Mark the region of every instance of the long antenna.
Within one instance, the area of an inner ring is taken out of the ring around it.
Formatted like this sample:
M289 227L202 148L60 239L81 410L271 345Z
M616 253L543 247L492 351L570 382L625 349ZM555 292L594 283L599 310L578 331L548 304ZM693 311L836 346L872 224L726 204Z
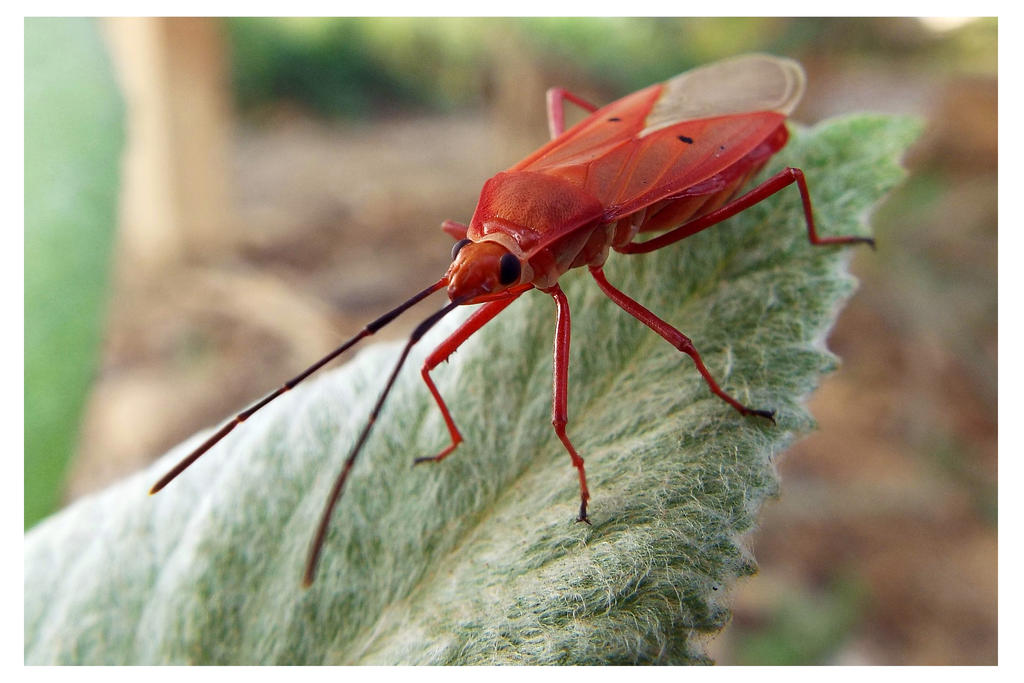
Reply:
M441 319L466 300L462 298L453 301L426 319L413 331L398 360L363 429L346 459L329 495L319 524L311 545L302 584L307 589L313 582L333 511L340 497L351 468L362 449L389 393L414 344Z
M447 280L443 278L416 294L395 308L365 326L363 330L274 391L252 406L239 414L181 461L159 480L150 490L150 495L157 493L236 427L269 403L289 390L364 338L373 334L393 320L406 310L447 284Z

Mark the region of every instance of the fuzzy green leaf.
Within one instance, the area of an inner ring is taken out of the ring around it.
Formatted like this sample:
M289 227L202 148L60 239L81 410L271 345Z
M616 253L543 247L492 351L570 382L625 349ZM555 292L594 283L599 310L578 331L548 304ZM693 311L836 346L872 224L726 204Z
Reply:
M703 642L729 620L723 596L736 578L757 570L738 537L752 528L763 500L779 489L772 461L796 434L813 426L801 402L836 362L822 341L854 283L843 267L852 249L808 245L796 189L788 189L727 223L649 256L612 256L607 270L610 281L691 336L722 386L749 405L776 409L778 425L740 415L710 393L690 361L602 296L584 268L562 279L573 311L569 433L587 462L593 527L573 522L579 505L576 473L549 425L553 302L534 291L512 306L433 374L467 440L441 465L410 468L412 457L431 454L446 443L445 426L413 367L404 371L335 513L317 581L309 591L299 587L307 546L328 490L396 355L396 345L368 347L355 360L272 403L153 499L145 494L151 482L204 437L200 435L170 453L150 470L69 508L27 535L25 558L25 657L31 663L176 663L599 664L704 662ZM903 174L897 160L919 129L910 120L860 115L799 132L771 166L801 166L807 174L823 234L867 234L866 215ZM452 318L416 349L411 367L459 320Z

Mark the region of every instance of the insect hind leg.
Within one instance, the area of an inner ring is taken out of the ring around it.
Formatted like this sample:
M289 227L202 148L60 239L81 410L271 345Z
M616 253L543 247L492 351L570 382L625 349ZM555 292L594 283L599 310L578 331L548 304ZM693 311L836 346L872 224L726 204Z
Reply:
M815 224L811 201L804 174L800 169L787 167L748 192L732 200L721 207L654 238L643 242L631 242L621 247L616 247L617 252L630 254L647 253L669 245L693 235L721 222L747 209L795 182L800 192L809 241L812 245L820 246L842 244L865 243L874 248L875 242L873 238L860 236L819 237Z
M775 423L774 411L751 408L741 403L721 388L707 369L693 343L687 336L617 289L606 280L602 267L591 267L590 271L601 290L611 299L628 313L642 322L660 335L680 351L690 356L712 392L743 415L753 415L765 418Z

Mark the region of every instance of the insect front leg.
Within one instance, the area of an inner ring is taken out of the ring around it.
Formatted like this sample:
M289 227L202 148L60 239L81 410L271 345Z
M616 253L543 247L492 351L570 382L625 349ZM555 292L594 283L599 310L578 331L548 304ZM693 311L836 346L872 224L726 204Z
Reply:
M441 222L441 230L457 241L467 238L468 226L465 225L452 220L447 219Z
M774 423L774 411L754 409L744 405L720 388L705 366L698 352L692 342L687 336L611 285L607 280L601 267L591 267L590 271L601 290L625 311L642 322L660 335L676 348L690 356L713 393L721 398L743 415L756 415L770 420Z
M801 197L809 241L817 246L840 244L865 243L875 247L874 238L857 236L818 237L814 221L811 201L803 171L795 168L786 168L746 193L712 212L699 217L653 239L638 243L633 242L615 249L619 252L633 254L650 252L684 239L725 220L745 210L794 183L797 184Z
M552 422L556 433L567 450L578 473L581 492L581 502L578 520L590 524L587 514L587 504L589 497L583 458L576 451L566 433L567 417L568 371L571 324L568 301L557 283L553 288L542 290L552 296L556 305L556 325L553 356L553 399Z
M570 101L589 112L595 112L598 107L562 87L553 87L548 90L546 94L548 114L549 131L552 139L556 138L562 134L565 129L563 101Z
M475 312L453 333L438 346L426 359L421 371L422 377L440 410L450 434L451 444L434 456L416 458L413 465L425 462L440 462L452 452L463 440L440 393L429 374L435 368L457 350L459 346L508 306L517 298L518 294L516 296L487 303Z

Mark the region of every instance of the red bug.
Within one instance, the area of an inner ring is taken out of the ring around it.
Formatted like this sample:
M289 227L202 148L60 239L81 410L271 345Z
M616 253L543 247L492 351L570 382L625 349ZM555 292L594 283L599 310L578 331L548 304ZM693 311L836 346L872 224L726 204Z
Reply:
M692 359L711 391L741 413L774 420L774 412L747 407L725 392L709 373L690 338L608 283L602 268L610 249L625 254L645 253L670 245L731 217L795 182L801 195L809 240L813 245L874 243L871 238L852 236L822 238L817 235L807 185L800 169L786 168L740 196L739 191L789 139L785 121L802 96L805 79L801 65L790 59L754 54L712 63L639 91L601 108L561 88L548 90L547 101L551 141L524 160L486 182L469 226L446 220L441 228L455 239L449 270L436 282L368 325L360 333L235 417L166 474L150 491L155 494L233 429L271 401L435 291L446 287L450 302L414 329L332 488L310 549L302 584L312 583L331 516L349 473L413 345L442 318L459 305L484 304L427 357L420 372L447 425L451 444L432 457L416 458L415 463L442 461L463 439L429 374L465 341L528 290L535 288L553 297L556 309L552 424L578 472L581 502L577 521L587 522L588 491L584 463L567 435L567 389L570 330L569 305L557 281L568 269L586 266L602 291L613 301ZM592 114L565 132L563 104L569 100ZM662 231L654 239L636 242L638 232Z

